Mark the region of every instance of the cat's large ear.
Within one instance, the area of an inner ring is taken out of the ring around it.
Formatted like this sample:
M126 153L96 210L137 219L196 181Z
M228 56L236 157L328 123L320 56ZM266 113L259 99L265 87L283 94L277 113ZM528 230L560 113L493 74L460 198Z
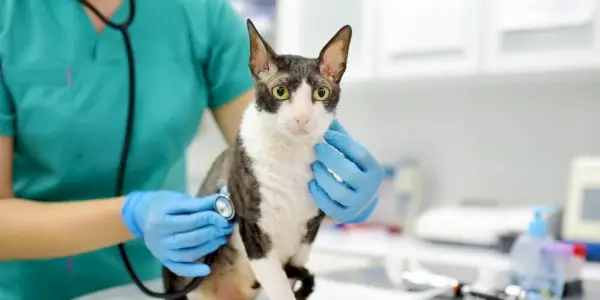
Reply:
M320 52L319 59L319 68L322 75L329 78L335 82L339 83L345 71L352 34L352 29L349 25L345 25L333 36Z
M264 76L269 76L269 74L273 74L278 70L274 62L274 58L276 54L267 42L263 39L250 19L247 20L247 25L250 41L250 55L249 66L253 75L258 78L264 78Z

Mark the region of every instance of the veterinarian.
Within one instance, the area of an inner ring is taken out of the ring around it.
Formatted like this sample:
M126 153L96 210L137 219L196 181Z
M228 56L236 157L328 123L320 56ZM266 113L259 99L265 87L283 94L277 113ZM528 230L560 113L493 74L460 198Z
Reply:
M232 230L231 225L211 208L215 195L196 200L186 194L185 152L195 133L206 109L210 110L228 143L234 143L242 112L253 98L253 81L248 67L249 45L245 22L226 0L162 1L137 1L135 20L128 29L135 54L136 113L123 197L113 198L127 116L128 82L127 63L122 36L76 0L45 1L33 0L3 0L0 4L0 146L0 300L63 300L131 282L115 245L125 243L134 268L142 280L159 279L160 263L182 276L204 276L210 273L208 266L191 263L221 247ZM341 153L360 153L361 161L353 162L341 156L328 156L317 152L317 158L343 178L355 177L362 185L350 187L316 181L311 191L318 206L329 216L341 222L361 222L373 211L377 189L382 181L382 171L377 161L336 122L331 129L342 133L336 144ZM98 11L116 22L127 18L132 5L126 0L88 0ZM361 165L361 172L345 172L355 164Z

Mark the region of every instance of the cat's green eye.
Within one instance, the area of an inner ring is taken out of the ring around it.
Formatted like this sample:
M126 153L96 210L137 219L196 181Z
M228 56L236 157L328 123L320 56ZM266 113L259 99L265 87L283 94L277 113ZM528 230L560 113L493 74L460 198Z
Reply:
M330 92L329 88L325 87L326 86L322 86L314 90L313 95L313 99L321 101L327 99L329 96Z
M274 86L271 91L273 96L277 99L280 100L285 100L289 98L289 91L286 87L282 86Z

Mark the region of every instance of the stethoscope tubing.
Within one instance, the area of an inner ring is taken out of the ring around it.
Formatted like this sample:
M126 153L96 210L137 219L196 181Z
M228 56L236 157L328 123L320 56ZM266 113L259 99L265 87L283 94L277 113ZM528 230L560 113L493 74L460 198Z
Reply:
M129 154L133 130L133 124L135 108L135 94L136 88L135 67L135 63L132 44L128 29L134 20L136 11L135 0L129 0L130 9L128 18L123 23L116 23L108 19L95 7L85 0L77 0L82 4L88 8L109 27L118 31L122 34L126 48L126 52L128 61L129 83L128 108L126 127L124 139L116 182L116 196L121 196L123 192L124 179L125 171ZM201 277L194 278L183 290L171 293L163 293L155 292L147 288L138 277L130 261L123 242L118 247L122 260L134 284L145 294L150 297L171 300L183 298L198 287L202 280Z

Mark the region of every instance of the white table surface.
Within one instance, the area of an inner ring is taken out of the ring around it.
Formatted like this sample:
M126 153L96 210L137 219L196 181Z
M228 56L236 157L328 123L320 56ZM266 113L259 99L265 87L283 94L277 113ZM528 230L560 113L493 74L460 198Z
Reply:
M484 268L499 271L507 271L509 267L508 256L493 250L473 247L453 245L445 245L421 241L400 236L392 236L380 231L357 231L346 233L328 230L322 230L315 241L314 249L325 252L337 253L351 255L357 255L382 260L388 260L392 258L411 258L421 262L434 263L446 263L450 262L457 267ZM600 264L596 262L588 262L582 270L582 279L600 281Z
M308 262L307 267L317 275L349 269L353 269L371 266L373 262L366 258L347 256L349 255L341 255L330 253L320 253L318 250L313 252ZM133 285L118 287L98 292L78 299L79 300L139 300L156 299L145 296ZM320 297L329 297L331 291L337 292L339 290L351 290L356 295L362 295L373 291L374 295L385 294L385 291L378 290L367 287L355 285L350 285L342 287L336 287L336 284L328 280L317 278L319 286L319 293L314 293L314 299L316 300ZM162 291L162 286L160 281L154 281L146 283L148 287L155 291ZM350 298L353 299L363 299L361 298ZM326 300L332 298L322 298Z
M316 284L318 285L310 300L331 299L403 299L407 300L428 299L423 296L378 288L369 285L344 282L335 282L330 279L321 277L328 273L372 267L384 263L389 263L390 259L412 258L421 262L440 263L446 263L450 262L457 267L465 267L484 268L502 271L508 269L508 261L505 255L489 250L457 246L447 246L427 243L400 237L391 237L384 233L370 231L345 233L337 231L322 230L316 239L313 252L307 266L311 270L317 275ZM142 296L135 286L130 285L99 292L77 299L81 300L140 300L155 299ZM585 266L582 276L587 280L600 280L600 266L596 263L591 263ZM154 290L161 290L161 282L151 282L149 286Z
M403 292L396 290L391 290L353 283L336 282L319 275L340 271L356 269L373 266L373 260L364 257L360 257L331 253L325 253L315 250L306 266L316 274L316 283L317 287L311 297L311 300L327 300L336 299L355 300L374 299L385 300L390 299L421 300L430 299L435 292L419 293L420 294ZM132 285L118 287L94 293L77 299L78 300L143 300L156 299L145 296ZM161 285L161 281L152 281L146 283L149 288L156 291L162 291Z
M408 300L425 300L429 299L436 294L436 292L418 293L409 293L366 286L358 284L337 282L321 278L317 278L316 283L318 287L311 296L310 300L329 300L333 299L356 300L374 299L383 300L395 300L399 299ZM144 300L157 299L145 296L133 286L126 286L112 289L99 292L83 297L76 300ZM148 286L156 289L160 286L159 282L151 282ZM259 299L265 299L263 296Z

